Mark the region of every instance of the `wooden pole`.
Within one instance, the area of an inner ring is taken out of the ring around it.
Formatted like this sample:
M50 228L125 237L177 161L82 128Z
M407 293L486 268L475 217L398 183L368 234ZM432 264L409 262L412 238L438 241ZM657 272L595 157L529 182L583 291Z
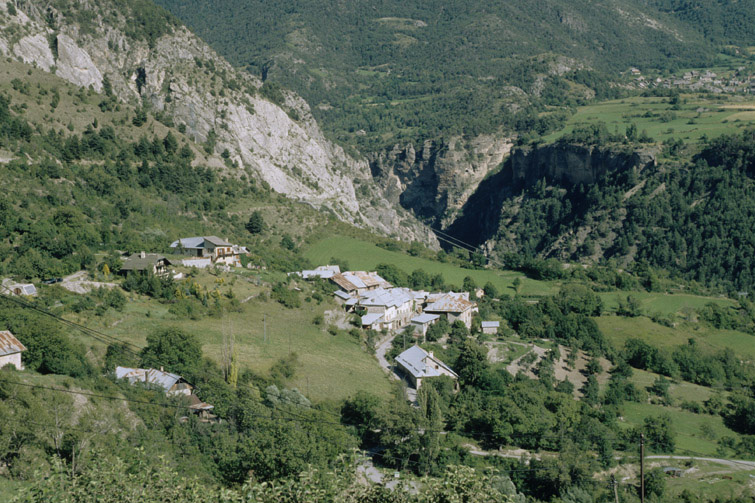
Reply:
M618 489L617 488L618 485L614 475L612 475L611 478L611 483L613 487L615 499L615 503L619 503Z
M640 441L640 467L641 471L640 475L641 479L641 503L645 503L645 495L644 472L644 449L645 439L644 434L641 434Z

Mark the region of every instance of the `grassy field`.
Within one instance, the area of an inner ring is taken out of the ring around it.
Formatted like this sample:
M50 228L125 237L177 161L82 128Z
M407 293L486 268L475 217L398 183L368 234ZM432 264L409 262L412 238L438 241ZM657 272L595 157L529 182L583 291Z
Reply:
M624 420L623 424L626 428L642 425L645 417L654 417L665 413L671 417L676 441L676 454L684 455L693 452L700 456L715 456L718 448L717 440L724 436L729 436L736 438L737 434L725 426L721 417L694 413L675 408L649 404L643 404L627 402L621 406L621 413ZM652 447L648 447L650 453L652 453Z
M489 281L501 292L511 295L515 293L512 284L515 278L521 278L520 294L527 296L551 295L557 293L560 287L559 283L538 281L527 278L521 273L513 271L473 270L461 268L457 266L420 257L411 256L401 252L387 250L370 243L355 238L342 236L334 236L320 240L304 248L304 256L317 265L326 265L333 257L346 260L352 270L374 270L379 263L392 264L408 273L420 268L430 274L440 273L444 276L446 283L461 287L464 277L469 276L481 287Z
M601 331L615 347L621 348L628 338L637 338L657 347L671 347L686 344L690 338L695 338L700 348L712 352L730 348L742 357L751 360L755 360L755 337L741 332L726 330L717 330L693 323L679 322L676 328L667 327L656 323L645 317L629 318L614 316L602 316L595 319Z
M711 100L701 95L691 94L681 96L683 101L678 110L673 110L668 98L649 98L637 97L603 102L579 108L576 114L570 118L564 129L544 137L545 142L553 141L570 132L577 126L602 122L606 124L610 133L616 129L623 134L628 124L635 123L639 131L644 130L657 141L664 141L671 138L678 138L684 140L697 140L702 136L715 137L727 133L732 133L751 125L755 117L751 110L755 100L751 99L746 100L741 97L721 96Z
M674 294L650 292L620 292L602 292L598 294L602 299L605 309L611 311L615 311L618 306L619 299L625 299L630 295L639 300L643 311L648 314L652 313L669 314L678 314L683 313L685 309L699 309L712 302L722 306L735 307L737 304L733 300L720 297L711 297L682 294Z
M683 401L703 402L712 396L716 391L711 388L702 386L687 382L681 381L672 383L669 387L669 394L674 404ZM637 369L633 369L633 374L630 381L643 390L651 385L661 375Z
M163 327L174 326L196 335L202 343L204 355L220 361L224 337L234 335L242 369L246 367L265 375L276 361L292 352L297 353L300 366L287 385L296 388L314 400L339 400L362 390L385 396L390 392L390 381L379 367L376 359L363 348L359 342L344 331L331 335L326 324L314 325L314 318L329 309L340 309L328 298L320 304L313 300L308 303L302 293L302 306L298 309L288 309L277 302L269 300L269 287L257 285L246 277L247 273L240 277L234 272L220 276L226 281L218 286L223 295L231 289L240 301L262 294L264 300L253 298L241 304L243 312L229 312L221 317L204 316L196 320L177 316L169 312L169 306L143 297L133 296L122 313L110 310L101 318L90 317L88 325L142 347L146 344L147 335ZM215 286L217 278L201 271L196 280L203 286ZM89 345L93 341L81 338Z

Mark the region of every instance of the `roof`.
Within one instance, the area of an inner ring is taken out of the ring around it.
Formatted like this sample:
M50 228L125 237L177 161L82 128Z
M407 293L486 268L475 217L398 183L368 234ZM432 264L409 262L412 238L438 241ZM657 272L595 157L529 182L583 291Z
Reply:
M339 266L328 266L322 267L322 266L312 270L303 270L300 275L305 279L317 277L324 279L329 279L340 272ZM329 269L330 267L335 269Z
M434 314L424 313L411 319L411 323L424 324L440 319L440 315Z
M170 263L165 256L159 254L149 253L145 253L136 253L127 258L122 265L121 270L144 270L149 269L161 260L165 260L169 265Z
M334 274L330 279L343 289L349 291L360 289L378 287L387 288L391 288L392 285L382 278L376 272L354 271L348 271L346 272Z
M210 410L214 408L214 406L203 402L193 393L189 395L190 403L189 408L193 410Z
M10 331L0 331L0 356L4 356L21 352L27 349Z
M436 369L426 363L428 359L442 367L456 377L458 376L451 368L418 346L415 345L403 352L394 359L416 378L435 377L443 375Z
M482 321L481 323L481 327L484 328L499 328L500 324L500 322L496 321Z
M349 294L341 290L338 290L334 292L334 295L344 300L348 300L352 297Z
M359 300L359 305L364 306L374 306L397 307L413 301L414 297L408 289L402 288L392 288L387 290L380 288L369 292L362 295Z
M232 244L215 236L199 236L195 237L181 238L173 242L170 246L172 248L176 248L180 247L186 249L198 249L209 248L204 244L209 242L213 247L220 246L233 246Z
M451 292L442 296L433 303L428 305L425 309L426 312L446 312L459 313L464 312L475 306L475 303L465 299L463 294Z
M377 322L378 321L383 318L383 315L378 313L369 313L361 317L361 322L363 326L370 326Z
M22 291L22 295L27 295L32 296L37 294L37 292L36 287L32 284L15 284L17 285L13 285L13 289L18 288Z
M131 383L138 381L153 384L162 387L165 391L169 391L179 381L183 378L179 375L151 368L147 369L120 367L116 367L115 376L120 379L124 378L128 379Z

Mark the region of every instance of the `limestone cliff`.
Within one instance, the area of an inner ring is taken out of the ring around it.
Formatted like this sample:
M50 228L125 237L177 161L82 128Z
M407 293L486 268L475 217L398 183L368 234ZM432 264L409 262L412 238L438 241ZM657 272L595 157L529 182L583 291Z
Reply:
M204 142L217 153L227 152L240 174L247 167L274 190L290 197L333 212L342 220L369 227L404 240L418 239L435 245L433 235L409 213L386 202L373 181L367 161L354 159L324 137L305 102L292 93L275 88L266 89L260 80L245 72L237 71L188 30L173 20L155 35L155 25L137 28L130 2L79 0L52 3L30 0L9 12L6 2L0 2L0 53L51 72L75 84L102 92L107 85L120 100L143 105L183 129L198 142Z
M641 170L655 165L655 154L650 150L625 150L565 143L555 143L539 147L518 147L512 150L510 158L512 181L516 184L530 185L539 179L545 179L547 183L590 184L594 183L605 173L618 170L635 169Z
M374 177L382 187L384 196L388 201L399 204L430 224L444 228L452 222L483 179L492 171L499 167L512 147L511 139L500 135L481 135L470 140L454 137L448 140L426 141L418 148L411 144L403 146L397 145L372 157L370 165Z

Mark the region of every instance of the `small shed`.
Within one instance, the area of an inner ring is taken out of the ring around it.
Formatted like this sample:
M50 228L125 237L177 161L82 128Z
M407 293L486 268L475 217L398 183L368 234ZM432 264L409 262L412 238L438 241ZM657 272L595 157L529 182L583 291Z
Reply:
M383 315L379 313L369 313L361 317L361 323L363 328L375 330L380 330L382 327Z
M498 333L500 322L496 321L481 321L481 327L483 334L491 335L495 335Z
M1 368L7 365L13 365L19 370L24 370L21 355L21 353L27 349L10 331L0 331L0 368Z

